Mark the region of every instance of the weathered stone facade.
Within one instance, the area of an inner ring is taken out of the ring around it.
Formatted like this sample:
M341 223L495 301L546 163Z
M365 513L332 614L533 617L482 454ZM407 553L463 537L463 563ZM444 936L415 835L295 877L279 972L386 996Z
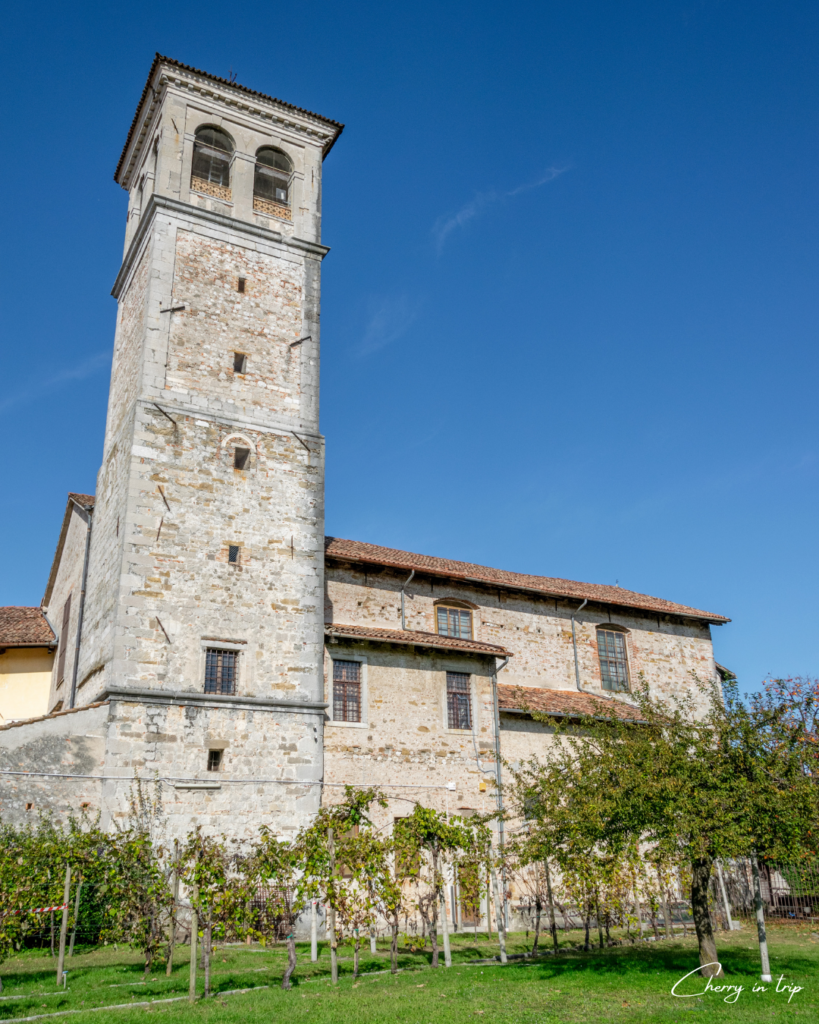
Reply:
M527 701L557 716L630 713L630 690L642 679L656 696L696 695L695 681L716 678L710 628L726 618L614 587L535 577L324 537L324 442L319 430L319 332L322 162L342 126L162 58L156 58L115 177L129 193L125 254L114 288L118 313L105 443L95 496L75 495L69 502L43 606L56 626L70 598L61 644L69 670L52 676L48 719L0 729L0 768L37 774L0 776L0 815L17 821L32 809L64 814L85 804L109 825L126 819L135 776L159 781L166 837L182 836L193 826L247 838L264 822L287 836L351 784L381 786L389 805L374 812L385 827L419 801L450 813L484 813L496 807L497 754L511 763L545 752L554 730L526 714ZM292 165L286 204L253 194L256 153L264 146L274 146ZM194 146L201 128L216 128L231 142L229 178L212 182L193 172ZM205 684L209 650L239 666L227 692ZM339 711L333 664L351 675L352 710ZM616 643L623 685L612 689L601 644ZM454 634L442 626L442 608L459 624ZM81 643L74 676L75 639L82 610Z
M86 530L82 516L71 514L47 601L57 608L72 596L72 615L84 610L75 703L107 706L96 772L105 777L95 800L108 820L124 813L134 772L161 775L168 819L183 833L194 823L240 834L273 817L282 829L298 827L318 808L322 772L323 540L324 445L318 422L320 266L327 251L320 239L321 162L340 132L341 125L162 58L156 58L115 177L129 193L125 254L113 291L118 313L105 442L93 516L85 598L81 598ZM191 188L195 135L202 126L216 126L232 143L228 192L206 195ZM292 166L287 220L253 209L254 169L259 148L274 146ZM14 731L15 759L46 760L66 775L79 763L56 735L80 721L72 716L53 727L40 725L29 749L26 725ZM210 693L204 693L207 652L238 667L227 684L214 674ZM50 707L69 707L68 684L54 677ZM72 787L52 782L51 808L70 806ZM219 775L208 771L209 751L222 751ZM250 779L267 779L261 791Z

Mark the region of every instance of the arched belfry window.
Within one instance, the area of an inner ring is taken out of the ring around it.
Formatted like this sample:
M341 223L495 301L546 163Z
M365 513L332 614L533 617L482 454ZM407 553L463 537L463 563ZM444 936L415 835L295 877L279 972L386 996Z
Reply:
M191 189L225 200L231 200L230 177L230 167L233 145L228 135L219 129L212 127L204 127L197 130L194 145L191 180Z
M602 686L604 690L613 691L628 691L630 687L627 645L627 630L611 625L597 627L597 640Z
M254 207L256 211L290 219L291 185L293 170L292 162L285 153L272 147L264 147L257 152L254 178Z

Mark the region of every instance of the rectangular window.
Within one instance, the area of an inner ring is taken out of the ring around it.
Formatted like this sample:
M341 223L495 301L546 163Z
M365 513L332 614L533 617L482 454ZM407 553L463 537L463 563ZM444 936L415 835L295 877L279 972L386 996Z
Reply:
M243 293L245 292L246 278L242 277L238 277L238 283L237 288L238 292Z
M463 673L447 672L446 676L447 686L447 706L448 728L453 729L472 729L470 682L470 675Z
M234 468L240 470L245 470L248 465L250 454L250 449L242 447L236 447L234 450Z
M59 649L57 673L57 686L59 687L64 681L67 646L70 623L71 597L70 593L63 608L62 623L59 641Z
M333 660L333 720L344 722L361 722L361 663L354 661Z
M246 373L247 359L246 354L239 352L234 352L234 365L233 363L234 372L242 374Z
M238 545L228 545L228 560L229 564L239 564L239 550L240 550Z
M222 750L209 750L208 752L207 771L219 771L221 767L223 753Z
M237 659L237 651L213 649L206 649L205 693L228 694L235 694Z
M617 631L598 629L597 633L598 651L603 689L611 691L629 691L629 676L625 633Z
M470 611L463 609L438 606L437 611L437 631L439 635L467 639L472 639L472 616Z

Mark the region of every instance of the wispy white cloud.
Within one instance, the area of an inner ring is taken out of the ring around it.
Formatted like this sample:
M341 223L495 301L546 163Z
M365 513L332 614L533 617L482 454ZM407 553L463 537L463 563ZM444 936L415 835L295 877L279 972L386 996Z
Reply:
M510 190L477 193L473 199L452 215L440 217L434 224L432 230L439 253L447 239L453 231L464 226L477 217L487 207L493 204L537 188L554 180L567 171L569 167L551 167L536 180L523 183Z
M5 395L0 401L0 414L20 405L40 398L63 387L73 381L85 379L105 367L110 365L111 353L106 351L95 354L73 367L66 368L44 379L29 383L29 387L23 387L12 394Z
M383 297L371 300L366 328L360 341L354 350L356 355L360 357L369 355L387 346L404 334L416 317L417 311L406 295Z

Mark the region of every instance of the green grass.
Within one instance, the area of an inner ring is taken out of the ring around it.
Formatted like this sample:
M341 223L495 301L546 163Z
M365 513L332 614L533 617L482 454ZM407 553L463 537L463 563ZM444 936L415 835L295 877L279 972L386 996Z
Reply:
M401 950L401 974L374 973L390 969L386 943L380 941L378 954L362 951L363 976L353 983L350 945L339 947L341 979L335 988L329 981L329 950L323 942L318 964L310 964L308 947L300 944L293 990L285 993L279 987L286 958L282 948L231 946L216 950L212 968L213 998L190 1005L184 1001L118 1010L73 1014L63 1020L131 1024L147 1012L177 1022L202 1022L338 1024L451 1024L484 1021L541 1024L585 1022L680 1022L690 1024L692 1020L754 1022L819 1020L819 934L809 927L772 927L769 934L774 978L784 974L786 983L803 987L788 1004L787 994L751 993L759 974L758 952L751 929L718 937L720 953L730 983L746 986L735 1004L725 1004L720 994L710 993L697 998L675 999L669 992L676 981L698 965L695 941L689 938L583 953L571 948L580 934L564 936L560 955L499 965L470 965L467 961L495 954L497 946L485 937L459 936L453 940L453 969L429 969L430 951ZM108 947L79 954L67 961L69 992L60 992L55 984L56 961L38 951L23 952L0 966L5 988L0 1002L0 1020L187 995L189 974L188 947L176 947L174 973L167 979L163 968L144 979L140 956L129 949ZM510 936L510 953L528 949L524 935ZM241 995L219 995L225 991L270 985ZM704 983L691 979L687 992L699 991Z

